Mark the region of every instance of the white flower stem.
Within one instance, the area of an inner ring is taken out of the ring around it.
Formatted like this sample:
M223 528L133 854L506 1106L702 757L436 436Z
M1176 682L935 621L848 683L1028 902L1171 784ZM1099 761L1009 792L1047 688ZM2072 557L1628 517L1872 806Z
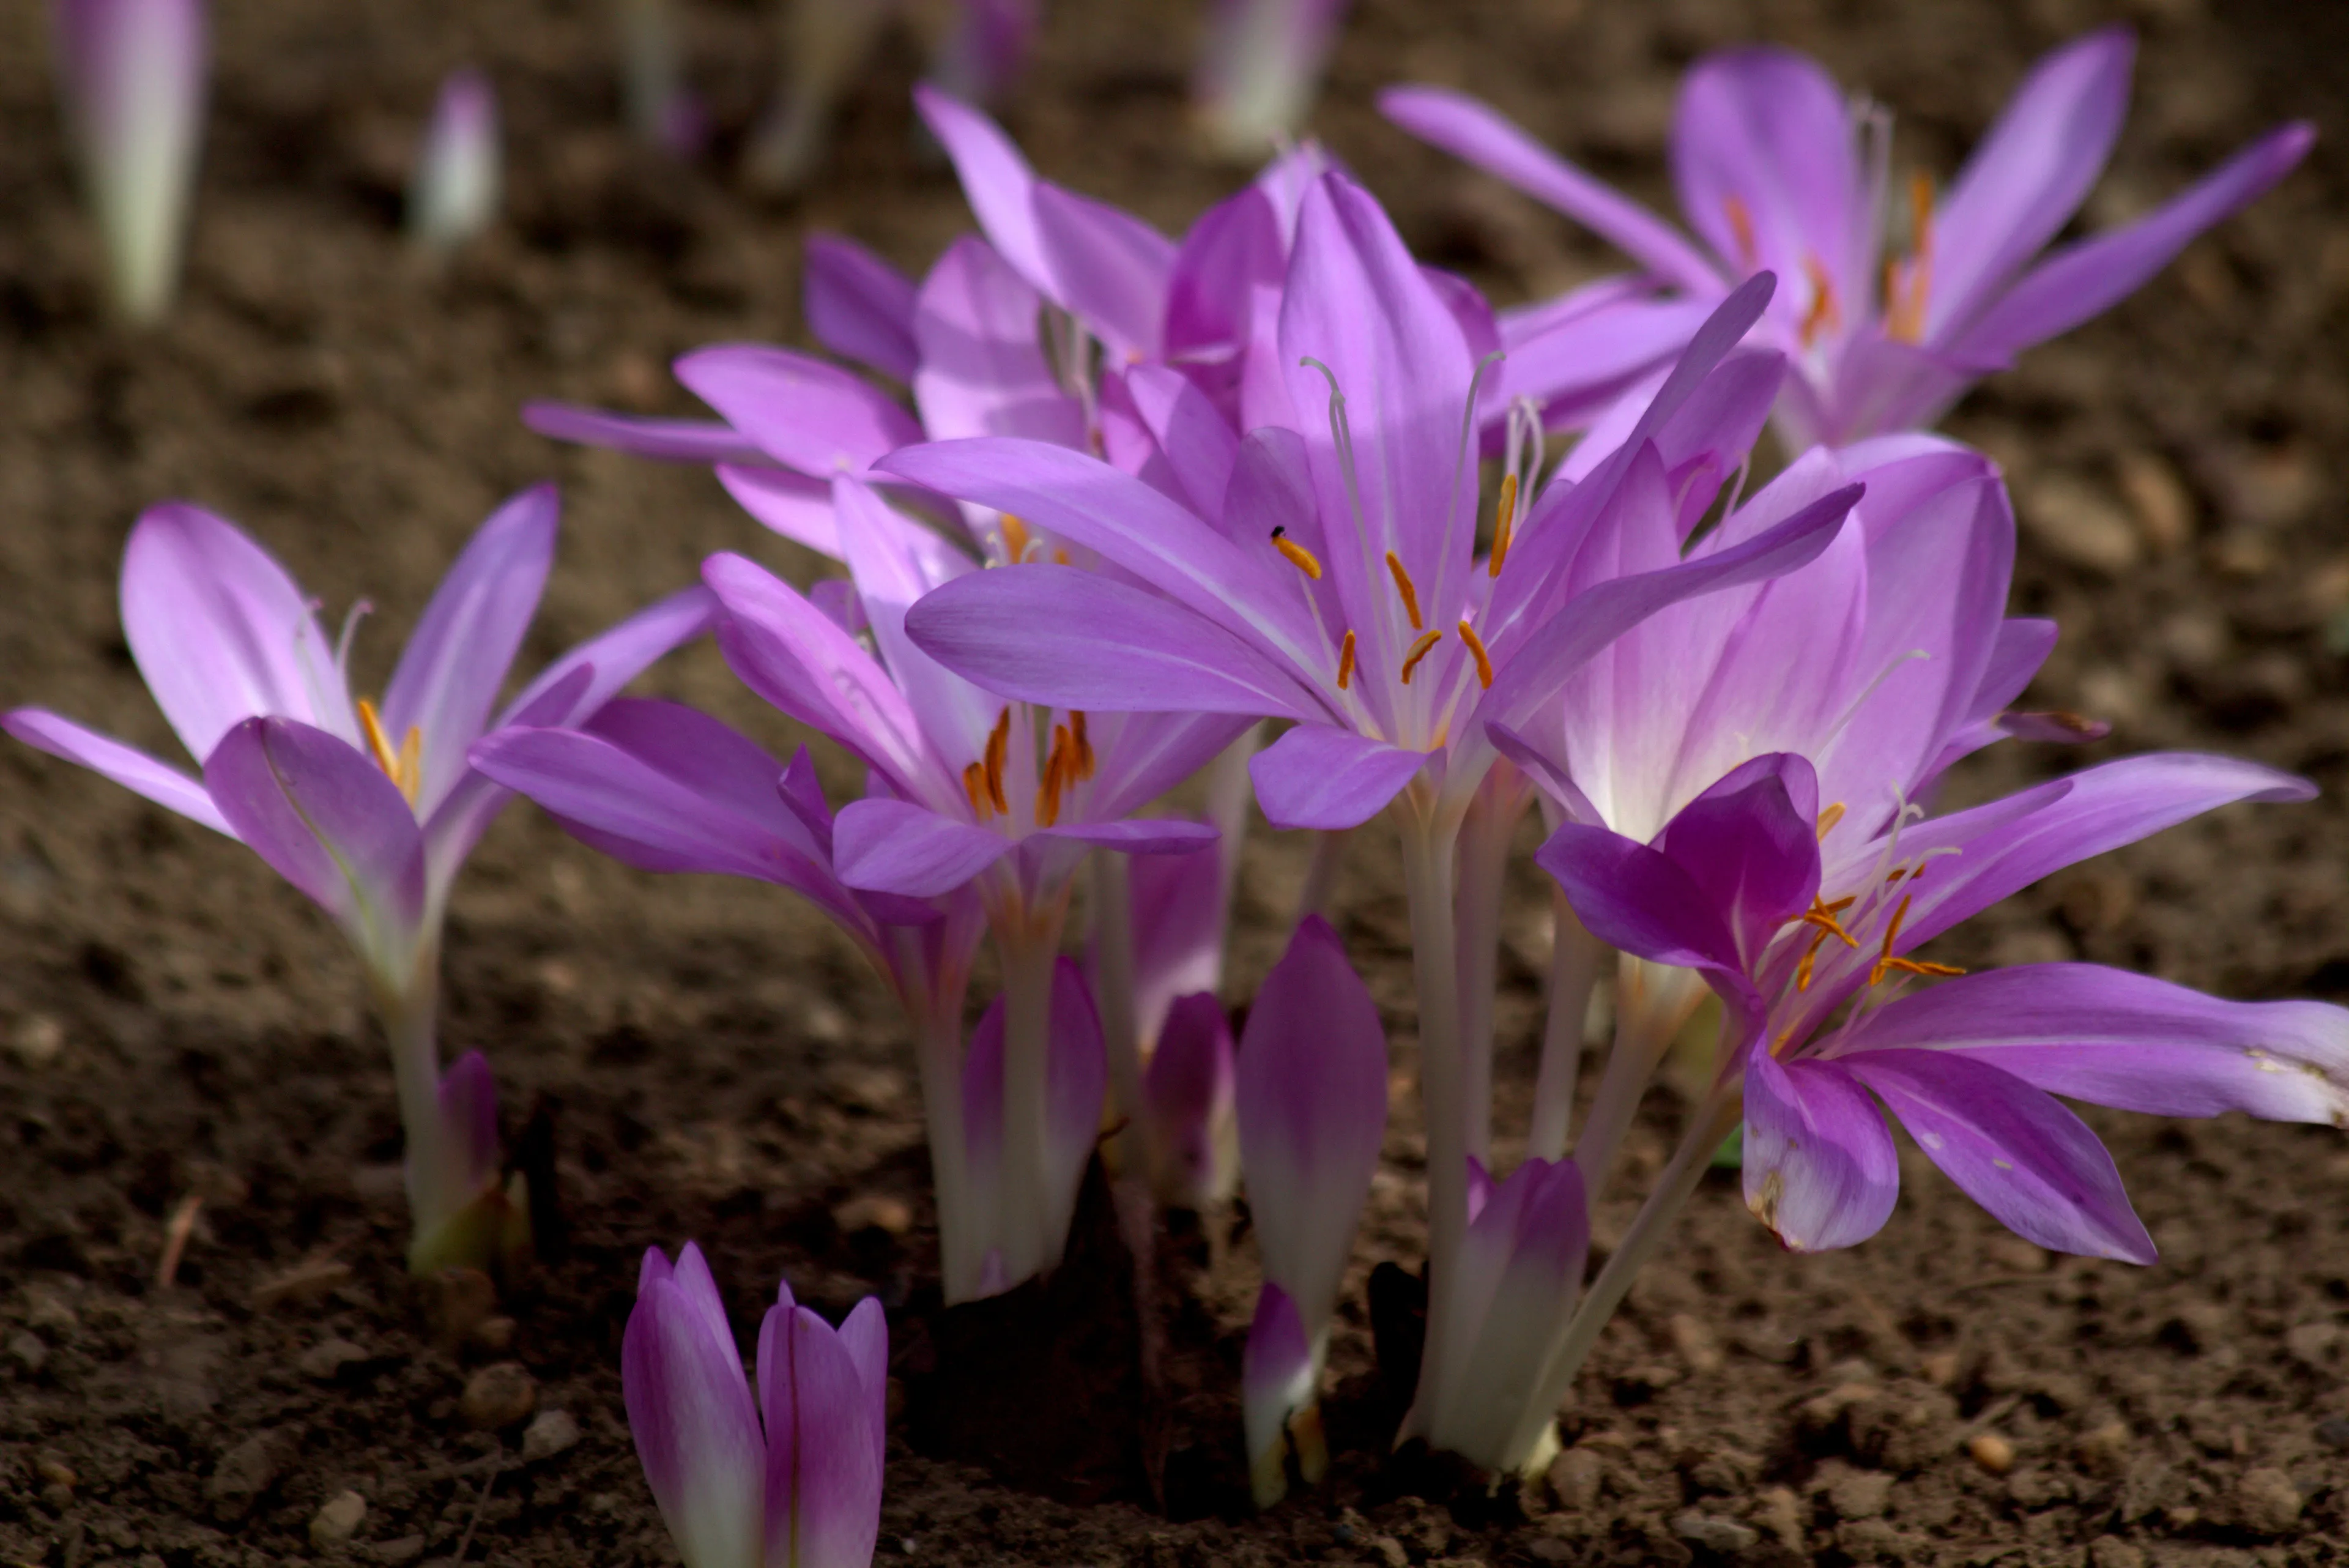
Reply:
M1554 931L1553 950L1547 981L1547 1017L1536 1085L1527 1154L1552 1161L1565 1157L1590 998L1608 950L1582 924L1559 888L1551 888Z
M1433 794L1414 785L1395 805L1413 945L1419 1010L1421 1096L1425 1129L1429 1217L1429 1301L1420 1383L1404 1432L1422 1431L1438 1404L1446 1374L1447 1346L1467 1219L1466 1129L1454 910L1453 857L1459 812L1444 810Z
M1310 915L1326 916L1351 830L1341 829L1316 832L1311 859L1299 895L1294 925Z
M1597 1202L1643 1096L1671 1040L1670 1031L1659 1032L1660 1010L1640 1005L1640 979L1636 961L1626 958L1619 970L1614 1042L1604 1064L1588 1117L1573 1147L1593 1204Z
M1063 906L1056 902L1047 910L1020 909L997 926L996 939L1001 964L1005 1005L1003 1112L1004 1127L1000 1233L1007 1279L1015 1282L1057 1263L1065 1238L1048 1235L1046 1111L1050 1041L1051 994Z
M440 1225L469 1194L447 1193L447 1132L440 1115L437 1021L439 979L437 945L428 943L418 952L406 984L394 989L376 976L378 1009L391 1054L397 1096L405 1137L404 1185L409 1203L412 1232L422 1236Z
M1525 802L1522 791L1511 791L1500 775L1505 764L1498 764L1472 800L1457 836L1455 916L1464 1147L1469 1154L1488 1166L1491 1162L1492 1084L1500 926L1510 843Z

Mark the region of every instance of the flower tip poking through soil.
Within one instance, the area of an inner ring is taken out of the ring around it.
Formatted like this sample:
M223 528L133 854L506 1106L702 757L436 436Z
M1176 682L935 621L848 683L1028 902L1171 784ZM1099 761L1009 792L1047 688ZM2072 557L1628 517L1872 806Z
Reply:
M1328 1452L1318 1401L1319 1358L1309 1341L1291 1297L1269 1280L1263 1285L1243 1355L1243 1409L1253 1500L1259 1510L1271 1507L1287 1494L1291 1454L1300 1480L1307 1485L1316 1484L1327 1470Z
M165 316L176 292L193 187L209 70L209 13L204 0L51 0L54 55L69 122L107 254L113 306L123 319L140 326Z
M502 200L502 160L496 97L485 73L469 67L452 71L443 82L412 171L409 195L408 220L411 240L428 254L444 254L476 238L494 222Z
M647 1250L641 1267L638 1297L623 1334L624 1403L646 1477L686 1568L742 1568L766 1562L815 1568L865 1568L877 1540L885 1435L887 1331L878 1300L865 1297L837 1329L795 1302L786 1282L765 1316L758 1341L754 1397L717 1286L697 1245L688 1242L674 1264L657 1249Z

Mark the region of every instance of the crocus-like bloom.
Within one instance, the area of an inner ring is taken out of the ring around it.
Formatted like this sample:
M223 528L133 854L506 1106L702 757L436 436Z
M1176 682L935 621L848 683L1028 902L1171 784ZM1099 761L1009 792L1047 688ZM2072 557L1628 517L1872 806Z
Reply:
M2063 867L2231 801L2308 799L2306 783L2247 763L2195 754L2154 754L2107 763L1967 811L1921 818L1903 809L1839 843L1814 768L1801 757L1772 753L1741 764L1677 814L1651 844L1578 823L1563 826L1539 854L1594 934L1651 961L1701 970L1724 1001L1726 1038L1718 1078L1660 1184L1555 1351L1517 1431L1525 1442L1555 1407L1599 1328L1701 1174L1713 1145L1743 1111L1745 1196L1755 1215L1796 1251L1852 1245L1882 1227L1898 1196L1899 1161L1878 1103L1909 1129L1926 1156L2004 1225L2050 1249L2147 1263L2155 1251L2101 1143L2055 1096L2156 1113L2202 1116L2233 1109L2272 1119L2349 1123L2349 1012L2313 1002L2230 1004L2155 980L2085 964L2043 964L1964 976L1903 996L1910 980L1959 972L1911 954L1957 921Z
M1296 138L1308 117L1329 56L1348 9L1348 0L1218 0L1205 36L1194 86L1195 104L1204 128L1218 150L1242 160L1257 158Z
M478 237L495 220L501 199L502 160L495 96L487 76L477 69L466 68L451 72L443 83L418 152L409 191L408 227L414 241L428 252L445 253Z
M645 1474L685 1568L868 1568L876 1543L886 1439L887 1329L878 1300L866 1296L836 1329L811 1309L797 1305L786 1281L764 1317L756 1349L755 1397L719 1293L698 1247L688 1241L674 1264L657 1249L647 1249L623 1342L623 1399Z
M2101 732L2085 721L2005 716L2054 644L2052 624L2003 618L2014 551L2013 517L1993 466L1973 452L1924 435L1883 438L1837 452L1816 448L1693 545L1693 557L1737 545L1822 494L1857 481L1868 490L1846 528L1817 559L1783 576L1671 606L1626 633L1571 676L1559 701L1495 740L1548 795L1553 820L1601 826L1643 843L1729 769L1767 751L1808 757L1834 809L1819 829L1830 851L1872 840L1905 805L1923 799L1951 761L2005 732L2082 736ZM1615 994L1619 1042L1576 1149L1586 1176L1600 1183L1660 1058L1706 992L1701 975L1624 957ZM1682 558L1682 527L1665 515L1620 535L1622 554L1608 569L1636 572ZM1570 1095L1570 1076L1559 1073L1544 1091ZM1563 1105L1547 1125L1563 1128Z
M551 487L521 493L485 523L434 595L378 705L348 695L342 642L326 637L305 594L277 562L230 523L191 505L165 504L141 516L126 547L121 584L123 630L137 665L202 778L42 709L18 708L0 716L0 726L22 741L105 774L161 805L243 842L342 926L362 959L390 1041L408 1149L408 1184L415 1231L409 1262L419 1271L485 1258L503 1237L491 1085L485 1069L439 1074L434 1029L440 932L452 878L510 793L468 765L466 751L483 732L507 724L563 725L585 720L653 659L709 627L713 601L699 587L674 596L563 657L492 719L498 690L523 638L553 560L558 508Z
M1332 1311L1380 1149L1387 1109L1387 1040L1377 1009L1328 924L1315 915L1301 921L1282 959L1268 975L1248 1013L1237 1063L1237 1106L1250 1210L1267 1279L1244 1357L1244 1413L1254 1495L1260 1508L1278 1501L1287 1490L1287 1463L1292 1451L1305 1482L1318 1482L1328 1465L1317 1398Z
M107 254L115 308L130 322L149 323L163 317L176 290L192 194L209 71L209 9L205 0L51 0L55 57L67 112Z
M1590 413L1589 395L1645 360L1659 367L1692 327L1688 307L1713 300L1764 268L1790 279L1769 316L1771 333L1795 367L1776 412L1791 450L1931 424L1980 377L2010 365L2018 352L2093 318L2142 285L2196 235L2265 192L2305 155L2314 130L2300 121L2273 130L2195 185L2127 225L2041 255L2082 203L2109 158L2125 114L2135 44L2127 30L2109 27L2070 44L2041 60L1945 194L1920 172L1908 183L1905 244L1890 250L1889 117L1852 104L1814 60L1775 47L1741 47L1700 60L1683 86L1671 146L1673 179L1693 240L1563 161L1485 105L1447 88L1392 88L1381 99L1383 112L1406 129L1513 183L1607 238L1640 265L1643 280L1617 279L1520 313L1503 327L1511 348L1529 330L1552 333L1545 392L1569 421Z

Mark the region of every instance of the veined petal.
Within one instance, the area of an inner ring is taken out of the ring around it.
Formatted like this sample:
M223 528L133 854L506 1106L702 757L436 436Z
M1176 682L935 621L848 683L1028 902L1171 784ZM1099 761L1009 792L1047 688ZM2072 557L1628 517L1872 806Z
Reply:
M465 751L482 732L510 667L527 632L554 560L560 506L554 486L542 484L518 493L485 522L443 578L408 643L386 691L381 717L385 730L396 746L412 727L420 733L420 784L414 797L418 815L427 819L465 771Z
M2126 113L2135 45L2128 28L2109 26L2044 56L2033 67L1957 177L1933 222L1930 285L1926 327L1929 339L1966 320L2060 230L2085 198L2109 158Z
M792 1568L866 1568L877 1537L882 1484L881 1447L874 1441L874 1406L861 1368L838 1333L812 1310L792 1303L787 1293L763 1321L758 1350L758 1380L766 1434L763 1522L764 1563Z
M960 888L991 866L1013 846L1010 839L903 801L870 797L843 806L834 823L834 857L840 877L849 887L916 898L939 897Z
M1032 526L1082 548L1092 549L1234 636L1304 670L1319 670L1321 639L1306 617L1295 570L1267 544L1258 548L1235 543L1147 484L1078 451L1032 441L971 440L934 442L896 452L877 465L884 471L941 493L1017 514Z
M144 752L43 709L21 708L0 713L0 729L29 745L100 774L155 803L222 834L234 835L199 781Z
M654 1276L649 1265L623 1340L623 1393L635 1443L651 1489L687 1568L761 1568L766 1456L751 1397L730 1334L722 1345L713 1342L704 1305L695 1300L681 1278Z
M841 557L843 550L829 481L776 466L722 462L716 468L717 478L731 497L760 524L781 536L835 560Z
M934 587L972 572L971 561L927 530L894 511L869 484L844 473L833 481L843 547L874 649L917 722L931 748L952 766L959 760L979 756L1003 703L936 660L906 635L905 618L908 608Z
M909 412L868 382L841 368L788 349L757 343L707 347L680 357L674 368L677 378L778 462L816 477L860 472L885 452L922 439L921 428Z
M803 286L803 310L811 333L828 349L905 382L910 380L919 360L912 331L917 288L912 280L866 247L840 235L816 234L807 241Z
M1376 99L1382 115L1413 134L1502 179L1591 229L1663 280L1702 294L1717 294L1724 286L1719 271L1668 223L1563 160L1492 109L1467 95L1437 87L1412 86L1387 88Z
M772 462L752 440L721 421L634 416L547 400L524 403L521 418L527 428L553 439L614 450L649 459L695 463L725 462L766 465Z
M1939 1168L1995 1218L2024 1238L2056 1251L2150 1264L2157 1251L2131 1207L2108 1152L2075 1114L2022 1079L1960 1052L1870 1051L1844 1055L1836 1064L1875 1089Z
M1727 913L1749 972L1779 927L1804 911L1819 890L1820 859L1816 827L1819 805L1816 776L1807 760L1783 752L1756 757L1733 770L1677 813L1653 845L1684 871L1713 907Z
M1356 826L1378 815L1428 762L1428 754L1400 748L1346 729L1310 722L1300 723L1249 760L1249 773L1267 819L1276 827L1334 830Z
M1792 1251L1819 1251L1854 1245L1874 1235L1890 1217L1899 1193L1898 1153L1875 1103L1840 1065L1777 1061L1758 1045L1751 1052L1744 1080L1744 1188L1747 1206Z
M2040 263L1956 336L1953 351L1974 358L2001 359L2088 320L2134 291L2200 233L2263 193L2300 162L2315 139L2313 126L2294 121L2265 135L2200 182L2147 215L2117 230L2065 246Z
M1307 917L1260 988L1245 1025L1237 1067L1236 1093L1243 1168L1266 1273L1293 1298L1309 1336L1317 1336L1332 1306L1378 1157L1387 1110L1387 1045L1377 1007L1350 965L1336 935L1319 916Z
M1042 301L1038 290L982 239L968 234L951 244L924 280L913 326L920 359L911 386L925 431L936 439L986 435L1027 437L1073 447L1085 444L1084 410L1061 384L1042 349L1038 318Z
M1226 630L1158 594L1075 567L1038 564L972 574L931 591L906 614L905 627L914 643L947 668L1004 697L1091 711L1211 712L1294 717L1319 714L1319 704L1287 670Z
M1829 1056L1885 1050L1951 1052L1992 1065L2045 1092L2095 1104L2162 1116L2207 1116L2235 1109L2269 1120L2349 1125L2349 1012L2317 1002L2235 1002L2149 977L2088 964L2043 964L1986 971L1910 994L1865 1014L1848 1033L1837 1036L1820 1054Z
M1122 358L1155 358L1162 351L1170 277L1175 245L1133 215L1045 182L1036 182L1031 200L1036 234L1055 286L1050 292L1095 335L1111 352Z
M388 981L403 983L425 904L424 840L406 798L372 761L341 739L295 720L265 718L246 720L225 735L206 763L206 789L236 836L290 882L332 915Z
M250 717L271 715L296 719L356 742L358 738L342 671L300 588L276 561L229 522L198 507L171 502L149 509L134 526L125 550L120 587L123 633L150 691L191 756L201 763L233 725Z

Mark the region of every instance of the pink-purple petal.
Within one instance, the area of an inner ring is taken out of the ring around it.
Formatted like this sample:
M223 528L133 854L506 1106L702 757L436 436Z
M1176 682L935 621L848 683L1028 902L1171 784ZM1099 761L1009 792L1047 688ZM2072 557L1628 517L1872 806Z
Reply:
M851 803L841 811L834 823L834 857L839 877L848 887L915 898L935 898L956 890L989 867L1013 846L1010 839L905 802L874 797Z
M1880 1231L1895 1207L1899 1187L1899 1157L1876 1104L1841 1066L1798 1061L1781 1063L1756 1047L1745 1070L1742 1164L1745 1202L1757 1217L1795 1252L1820 1251L1857 1244Z
M701 348L680 358L674 366L678 379L779 463L815 477L861 472L883 453L923 438L921 429L911 414L868 382L837 366L784 348L757 343Z
M833 353L861 362L900 381L910 381L918 362L912 325L917 291L914 282L866 247L840 235L816 234L807 240L802 310L813 337Z
M1261 809L1274 827L1334 830L1358 826L1380 813L1427 763L1429 756L1325 723L1305 722L1293 728L1249 761L1249 772Z
M829 481L780 467L723 462L716 468L717 478L729 493L755 520L777 535L826 556L838 560L843 552Z
M872 1428L878 1414L857 1360L833 1328L809 1308L781 1303L770 1310L762 1324L758 1355L758 1378L766 1431L763 1524L766 1563L797 1568L864 1568L870 1563L878 1532L883 1453Z
M34 747L91 770L180 815L226 835L233 831L198 780L138 749L41 708L18 708L0 714L0 730Z
M523 404L521 420L528 429L553 439L617 451L653 460L696 463L730 462L764 465L772 462L752 440L723 421L636 416L560 402L539 400Z
M691 1568L761 1568L766 1458L753 1400L730 1333L722 1344L714 1342L698 1289L681 1276L656 1277L649 1267L622 1339L623 1400L645 1474L680 1555Z

